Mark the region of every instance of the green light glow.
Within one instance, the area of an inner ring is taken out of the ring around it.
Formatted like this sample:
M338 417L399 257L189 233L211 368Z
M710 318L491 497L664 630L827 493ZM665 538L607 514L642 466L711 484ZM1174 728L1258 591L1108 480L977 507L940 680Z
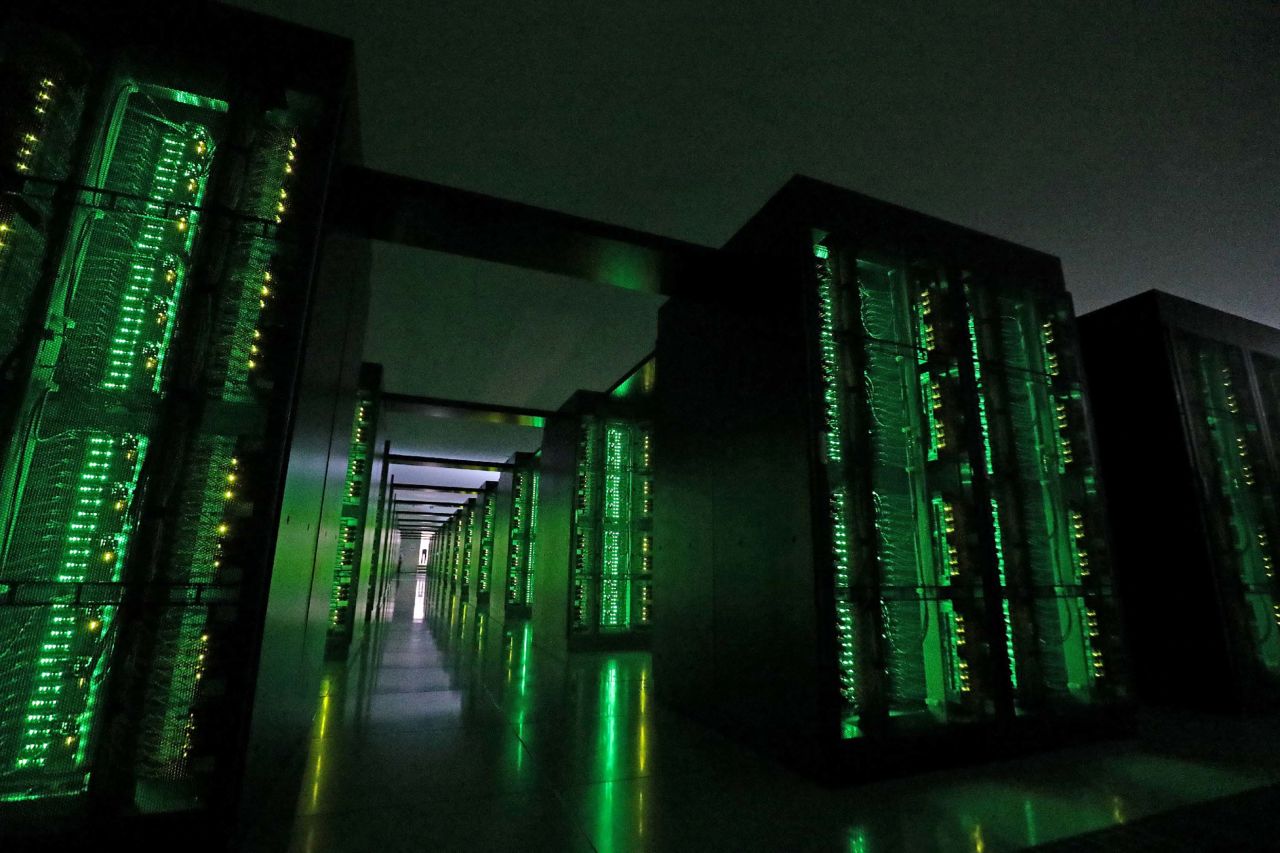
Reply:
M1186 336L1183 343L1201 410L1194 415L1201 421L1193 427L1201 433L1208 460L1207 501L1226 510L1226 537L1220 532L1214 535L1217 554L1223 570L1233 580L1229 586L1240 610L1252 617L1240 620L1245 652L1272 673L1280 672L1280 598L1276 591L1274 546L1269 526L1278 522L1261 435L1261 429L1246 366L1238 352L1224 344ZM1263 383L1258 383L1265 394L1270 389Z
M330 597L329 637L347 637L351 632L352 598L359 571L367 513L369 484L372 471L372 453L375 402L371 391L362 391L358 394L353 420L339 522L339 531Z
M478 592L482 594L488 594L493 552L494 525L496 506L496 501L493 494L489 493L484 496L484 507L480 529L480 546L479 563L477 571Z
M529 522L526 537L526 554L524 562L524 603L531 607L534 602L534 582L536 567L536 550L538 523L539 489L540 472L536 468L532 473L532 486L528 514Z
M632 631L648 624L652 613L652 542L650 524L652 505L651 438L647 427L635 421L586 416L582 419L578 444L577 483L572 535L573 546L571 630L581 633ZM532 514L536 524L538 482L535 476L533 487L535 496Z
M992 497L990 501L998 577L1001 593L1002 620L1004 625L1006 648L1012 686L1016 691L1018 684L1018 669L1009 599L1004 550L1004 542L997 499ZM994 475L995 471L986 403L987 392L983 385L982 365L975 317L971 309L968 318L968 330L971 354L978 395L978 409L986 474L990 477Z
M629 584L624 575L623 562L628 559L626 531L619 527L629 514L629 504L624 497L624 481L629 473L627 462L628 438L625 428L616 424L607 424L605 430L604 487L601 578L601 602L600 623L601 627L616 627L628 623L627 609Z
M506 604L511 605L522 604L521 594L524 589L523 577L526 550L531 529L530 514L530 481L533 474L526 468L518 468L513 476L512 487L512 505L509 535Z
M846 441L841 368L835 334L836 320L834 273L828 248L816 241L813 248L818 286L819 312L819 344L823 400L824 426L821 445L828 475L835 602L835 624L837 648L837 669L840 695L846 706L842 732L846 737L859 735L855 636L856 628L854 611L849 599L851 581L848 491L842 470L843 454Z
M44 395L32 445L10 458L4 481L21 485L18 497L6 511L13 516L0 551L5 554L6 570L66 584L89 582L118 583L128 556L135 515L133 506L150 442L148 412L155 406L186 280L185 262L195 245L213 145L207 129L201 124L168 120L159 114L188 95L124 84L108 112L107 131L100 134L86 181L142 200L129 206L94 209L100 198L89 194L75 221L77 252L62 265L46 326L60 331L43 342L32 392ZM1 760L12 762L0 799L26 799L77 793L85 786L101 691L110 666L115 608L74 605L69 597L43 611L29 611L40 639L17 655L31 654L28 687L13 686L26 712L0 721L0 728L19 727ZM98 408L69 408L67 401L96 391L128 417L103 428ZM225 109L225 103L208 102L207 110ZM36 540L29 535L36 530L49 531Z

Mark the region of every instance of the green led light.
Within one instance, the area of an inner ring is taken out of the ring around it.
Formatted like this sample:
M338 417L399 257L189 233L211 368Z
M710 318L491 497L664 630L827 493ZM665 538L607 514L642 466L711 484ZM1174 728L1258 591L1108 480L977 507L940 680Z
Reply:
M1018 684L1018 673L1017 658L1014 652L1013 627L1007 589L1003 536L997 501L993 496L991 503L993 533L999 581L1002 590L1001 603L1006 646L1012 685L1016 691ZM986 407L986 391L984 387L975 317L971 309L967 319L971 353L978 398L978 410L983 449L985 469L989 477L995 473L989 425Z
M602 534L601 557L601 591L600 626L605 627L619 627L628 624L629 584L625 577L624 562L628 556L622 524L629 521L630 510L628 450L629 438L627 428L610 422L605 429L603 520L606 527Z
M837 668L840 696L850 709L842 731L845 737L858 735L857 665L855 641L855 615L850 600L851 569L848 494L841 469L846 441L843 393L839 350L836 339L835 281L828 247L816 242L812 246L818 284L819 316L818 341L822 383L824 426L821 445L831 486L829 500L835 599L835 628L837 647Z
M536 568L536 542L539 499L539 488L540 472L536 470L532 472L532 483L528 514L529 521L526 539L527 545L524 563L524 603L528 606L532 606L534 599L534 580Z
M358 394L353 418L343 491L337 548L330 594L330 637L345 637L350 634L351 626L354 585L359 570L367 511L367 496L372 456L374 399L370 392L361 390Z

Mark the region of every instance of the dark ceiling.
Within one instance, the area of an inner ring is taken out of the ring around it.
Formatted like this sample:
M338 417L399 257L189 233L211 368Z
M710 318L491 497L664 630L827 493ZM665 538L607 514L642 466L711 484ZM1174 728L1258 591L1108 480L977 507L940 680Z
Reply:
M241 0L242 5L354 38L357 47L364 148L367 165L708 245L720 245L793 173L807 174L1059 255L1081 311L1155 286L1280 327L1280 5L1270 0L1196 0L1015 3L993 0L804 3L754 0L725 4L639 0L549 3L394 0ZM520 405L555 406L574 387L601 387L632 363L652 336L655 299L379 245L368 358L384 361L392 390Z

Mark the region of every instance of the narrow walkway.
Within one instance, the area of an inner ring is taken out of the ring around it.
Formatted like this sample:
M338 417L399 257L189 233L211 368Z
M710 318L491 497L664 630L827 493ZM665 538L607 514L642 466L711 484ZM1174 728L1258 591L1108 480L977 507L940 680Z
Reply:
M529 625L494 626L480 613L429 587L423 575L403 574L381 623L348 665L333 668L325 681L291 849L308 853L430 851L802 850L883 853L890 851L997 851L1044 844L1126 824L1160 812L1174 820L1186 807L1280 783L1280 725L1164 716L1151 721L1146 739L1059 750L1031 758L841 790L820 788L654 703L648 654L576 655L566 662L534 648ZM1083 836L1078 849L1131 849L1132 838L1151 839L1155 817L1142 832Z

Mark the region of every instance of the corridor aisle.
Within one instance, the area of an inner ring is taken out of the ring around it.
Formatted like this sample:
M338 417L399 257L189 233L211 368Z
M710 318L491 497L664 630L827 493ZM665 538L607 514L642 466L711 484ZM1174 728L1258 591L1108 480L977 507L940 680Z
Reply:
M349 664L330 669L319 703L306 778L299 801L291 849L308 853L430 851L800 850L881 853L892 851L998 851L1040 844L1126 824L1151 815L1280 783L1280 743L1274 724L1208 723L1198 718L1157 718L1153 737L1060 750L1019 760L835 790L818 787L655 703L647 653L574 655L570 660L552 657L536 646L527 623L498 626L415 574L399 575L385 611ZM1126 835L1177 850L1176 839L1161 838L1157 817Z

